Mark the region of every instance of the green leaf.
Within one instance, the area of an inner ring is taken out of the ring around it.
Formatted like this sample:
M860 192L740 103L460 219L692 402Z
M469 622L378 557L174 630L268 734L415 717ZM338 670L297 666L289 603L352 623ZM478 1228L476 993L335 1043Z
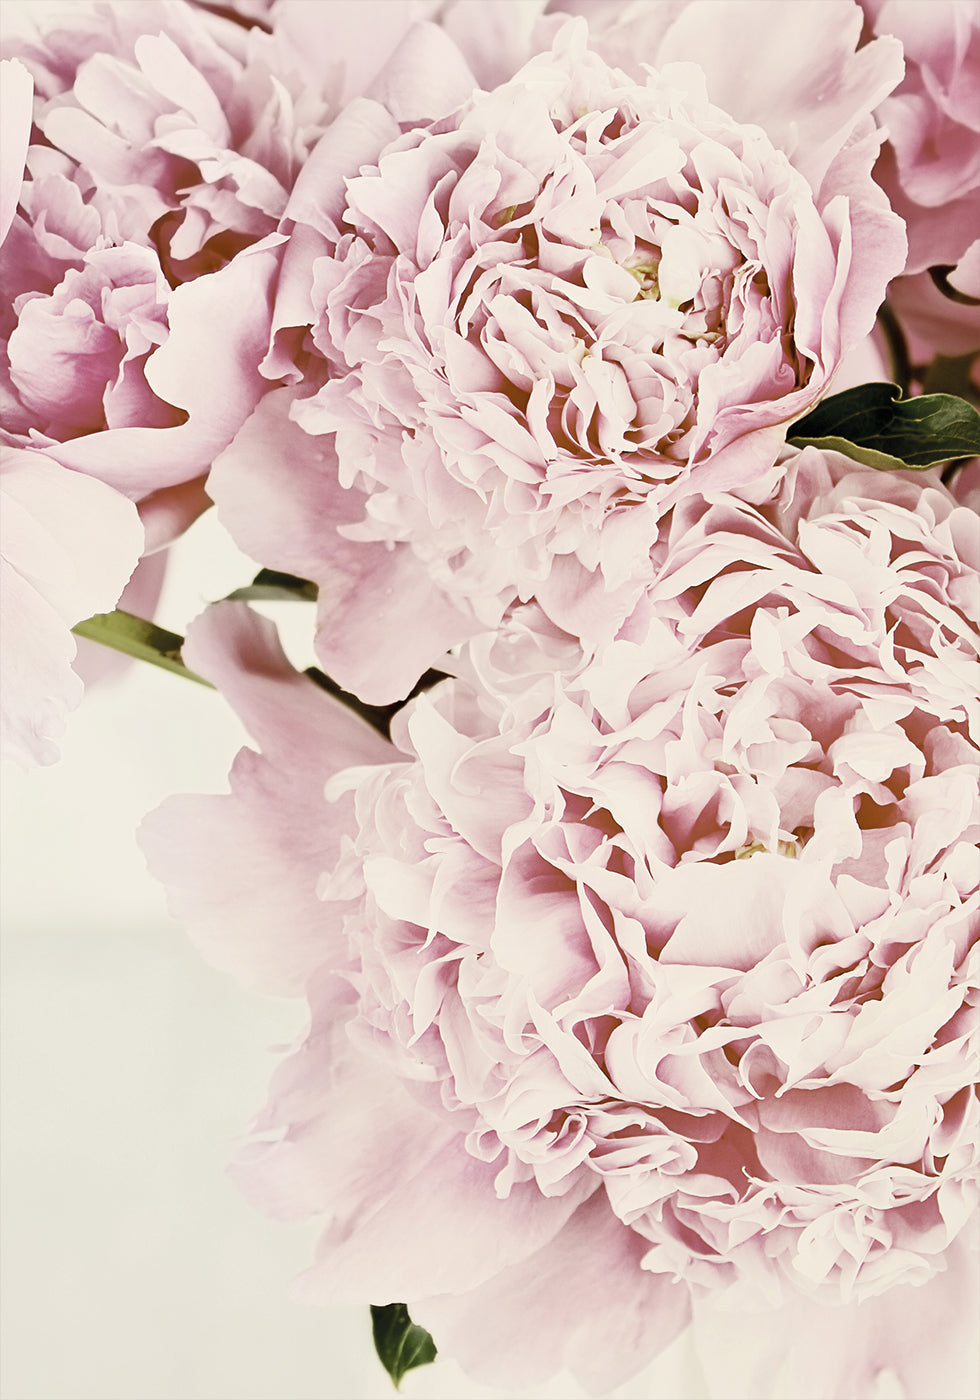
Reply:
M290 574L268 569L261 569L251 584L237 589L227 596L228 600L239 601L316 601L318 596L318 588L315 583Z
M153 623L120 609L108 613L95 615L75 625L72 630L76 635L102 644L137 659L146 661L210 688L212 684L185 666L181 658L182 637L159 627Z
M794 425L789 442L798 447L809 445L842 453L863 464L883 470L923 469L951 460L980 454L980 415L967 401L949 394L929 394L905 399L895 384L876 383L857 386L825 399Z
M374 1343L378 1357L397 1389L405 1374L411 1369L433 1362L438 1352L430 1334L412 1322L406 1306L400 1303L371 1307Z

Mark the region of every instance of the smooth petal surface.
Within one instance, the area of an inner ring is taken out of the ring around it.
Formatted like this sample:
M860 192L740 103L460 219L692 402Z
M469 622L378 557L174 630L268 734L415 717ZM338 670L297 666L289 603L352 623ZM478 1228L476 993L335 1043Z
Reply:
M356 1301L368 1304L374 1297L400 1297L411 1303L439 1292L466 1292L549 1244L574 1210L585 1190L545 1201L530 1183L516 1187L502 1200L493 1191L494 1168L466 1153L458 1136L438 1133L417 1113L412 1132L398 1145L402 1172L388 1199L384 1194L371 1194L363 1214L338 1239L328 1231L318 1247L319 1264L296 1283L297 1296L308 1302Z
M904 1395L920 1400L972 1400L980 1377L975 1321L978 1297L976 1239L949 1250L947 1269L919 1288L900 1288L847 1309L820 1306L805 1298L792 1298L783 1308L754 1315L726 1308L721 1300L706 1298L694 1304L693 1335L710 1385L719 1395L737 1393L769 1400L860 1400L880 1393L879 1383L897 1382Z
M4 241L15 214L20 194L31 129L33 84L28 70L15 59L0 60L0 125L4 133L0 171L0 246Z
M0 481L2 495L0 555L3 569L2 604L3 656L2 711L3 754L25 767L57 761L56 741L63 730L67 712L81 702L82 684L71 667L77 648L70 626L96 612L112 610L139 557L143 536L135 506L110 488L64 469L41 453L5 449Z
M561 1363L596 1394L603 1394L634 1375L686 1325L691 1311L687 1289L642 1271L638 1239L615 1218L600 1190L580 1206L548 1245L480 1287L458 1298L437 1298L415 1306L414 1315L475 1380L516 1392L548 1378Z
M190 627L183 655L189 665L221 688L264 753L242 749L230 774L231 793L221 797L173 797L143 823L140 840L153 873L166 885L172 906L208 958L246 981L280 992L297 993L331 947L329 927L315 893L318 877L337 859L339 839L350 819L345 800L328 807L322 795L326 779L351 762L383 762L392 749L374 730L291 668L280 649L274 627L241 604L223 603L208 610Z
M856 0L795 0L791 9L741 0L718 7L709 0L692 0L681 11L648 62L695 61L703 69L712 100L741 121L758 123L818 191L836 156L903 77L902 45L892 37L858 48L864 16ZM751 82L740 81L738 74L752 73Z

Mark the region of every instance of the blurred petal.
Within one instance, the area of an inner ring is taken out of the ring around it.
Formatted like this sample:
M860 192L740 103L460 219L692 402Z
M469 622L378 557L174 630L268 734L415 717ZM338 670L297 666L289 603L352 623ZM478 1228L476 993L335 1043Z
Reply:
M2 711L3 754L26 766L53 763L59 755L54 741L63 731L66 714L81 701L82 683L71 667L77 648L70 626L94 613L112 610L139 558L143 532L134 506L111 488L62 468L42 453L4 449L0 485L3 501L0 513L0 557L3 569L2 604L3 658Z
M0 245L4 241L15 214L20 195L32 121L33 82L27 69L15 59L0 60L0 129L3 133L0 161Z
M563 1365L596 1394L605 1393L632 1377L660 1352L687 1323L691 1311L688 1289L640 1268L645 1244L613 1215L603 1191L598 1190L576 1210L556 1236L540 1250L497 1274L482 1286L457 1297L439 1297L414 1306L414 1319L433 1333L440 1347L480 1383L516 1391L547 1379Z

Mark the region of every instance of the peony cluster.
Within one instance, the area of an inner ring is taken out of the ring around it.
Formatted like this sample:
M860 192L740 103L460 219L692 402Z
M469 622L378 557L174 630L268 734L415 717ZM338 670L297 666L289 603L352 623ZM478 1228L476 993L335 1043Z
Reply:
M354 0L77 0L5 41L0 71L5 140L0 180L4 750L23 763L53 762L65 711L80 701L71 627L95 611L153 609L161 571L147 562L211 504L236 544L271 572L191 623L182 659L223 694L251 732L222 797L172 797L142 829L150 864L205 955L261 990L306 998L310 1030L282 1064L236 1177L265 1211L323 1224L316 1262L296 1286L310 1301L405 1302L440 1347L479 1380L518 1391L566 1367L597 1394L630 1379L688 1326L725 1336L724 1314L788 1319L762 1353L822 1357L800 1394L870 1396L887 1366L918 1400L969 1394L962 1367L925 1364L909 1316L964 1318L971 1307L978 1176L980 577L969 405L900 405L888 424L850 410L830 438L794 425L870 374L967 388L979 339L977 8L941 0L399 0ZM299 673L246 601L272 589L317 598L314 650L324 672ZM877 470L919 460L926 418L948 470Z
M322 83L310 84L298 35L276 34L177 0L142 0L139 5L86 0L54 11L43 21L5 34L0 79L4 140L0 206L0 265L5 297L0 313L0 376L4 589L3 753L26 766L54 761L66 712L82 698L70 625L116 604L141 557L165 547L211 504L202 487L206 474L271 385L261 372L286 239L279 230L290 192L311 151L337 112L348 65L342 47ZM145 561L134 576L126 601L153 608L161 571ZM66 526L77 517L86 521L82 536Z
M198 626L193 663L226 690L264 751L240 756L229 798L177 799L149 821L143 844L208 955L250 978L306 990L310 1036L281 1072L261 1126L274 1140L245 1154L238 1176L273 1214L327 1216L319 1263L301 1285L307 1298L399 1296L484 1381L515 1384L565 1363L592 1385L626 1379L685 1322L693 1300L722 1288L749 1307L803 1293L823 1305L855 1302L941 1275L976 1214L976 936L980 923L977 666L980 569L972 517L940 484L858 470L847 459L809 449L784 459L781 490L765 504L688 499L651 557L651 581L619 633L590 653L531 603L461 651L451 677L398 712L391 737L338 734L331 701L310 694L301 724L294 717L302 683L233 604ZM508 1320L507 1295L587 1250L618 1283L609 1296L577 1300L576 1337L521 1340L518 1365L484 1337L476 1318ZM469 1211L494 1232L495 1247L461 1275L451 1234ZM420 1190L441 1193L425 1251L418 1250ZM617 1361L592 1349L615 1334Z

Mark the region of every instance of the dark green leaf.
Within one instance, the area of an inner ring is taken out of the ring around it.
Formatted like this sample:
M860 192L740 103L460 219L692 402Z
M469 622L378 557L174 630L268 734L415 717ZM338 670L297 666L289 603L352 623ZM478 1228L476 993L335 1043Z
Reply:
M844 454L868 466L886 470L909 468L924 469L943 462L980 454L980 416L970 404L951 394L929 394L903 400L900 389L894 384L877 383L858 386L827 398L793 426L790 442L796 446L812 445Z
M318 596L318 588L315 583L290 574L268 569L261 569L251 584L237 589L227 596L229 601L316 601Z
M123 610L117 609L111 613L98 614L75 625L72 630L76 635L102 644L137 659L146 661L206 686L211 686L209 682L186 667L181 658L182 637Z
M379 1358L397 1389L405 1374L412 1369L432 1362L438 1353L430 1333L413 1323L404 1304L397 1303L384 1306L371 1306L374 1343Z

